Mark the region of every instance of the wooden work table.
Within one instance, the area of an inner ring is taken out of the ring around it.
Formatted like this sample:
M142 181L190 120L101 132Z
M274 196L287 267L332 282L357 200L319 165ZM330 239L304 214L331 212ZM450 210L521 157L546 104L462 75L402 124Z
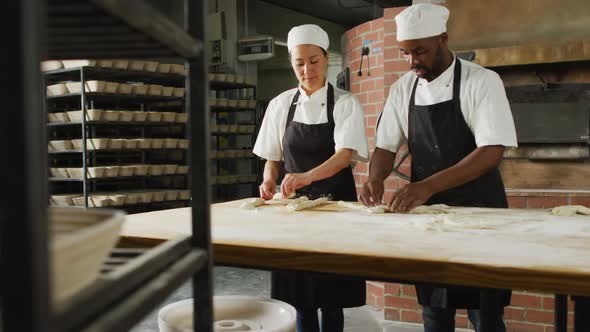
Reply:
M239 209L241 200L211 205L212 238L215 264L275 269L316 271L366 277L372 280L392 280L531 290L565 294L590 296L590 216L559 217L551 215L548 210L516 209L452 208L449 214L431 215L385 214L369 214L363 211L351 210L330 204L317 209L290 213L282 206L264 206L254 210ZM177 209L130 215L124 225L122 235L135 241L158 242L190 233L190 208Z

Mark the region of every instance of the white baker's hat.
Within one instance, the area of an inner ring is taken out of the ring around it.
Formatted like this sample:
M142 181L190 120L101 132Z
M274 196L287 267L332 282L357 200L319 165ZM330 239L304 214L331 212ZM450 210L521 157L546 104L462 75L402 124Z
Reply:
M291 49L299 45L305 44L309 44L316 45L327 51L329 46L329 39L327 33L320 27L314 24L308 24L304 25L296 26L289 31L287 44L289 53Z
M400 41L426 38L429 37L437 36L446 31L446 25L449 15L449 10L445 7L439 5L423 3L424 4L416 4L409 7L404 10L399 14L395 18L397 26L397 40Z

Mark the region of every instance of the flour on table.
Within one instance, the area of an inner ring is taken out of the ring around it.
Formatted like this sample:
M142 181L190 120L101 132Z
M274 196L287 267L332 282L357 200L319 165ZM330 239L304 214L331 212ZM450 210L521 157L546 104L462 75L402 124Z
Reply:
M382 205L373 207L367 207L361 204L353 202L338 201L338 205L342 207L348 208L353 210L357 210L364 211L371 214L381 214L389 211L386 205Z

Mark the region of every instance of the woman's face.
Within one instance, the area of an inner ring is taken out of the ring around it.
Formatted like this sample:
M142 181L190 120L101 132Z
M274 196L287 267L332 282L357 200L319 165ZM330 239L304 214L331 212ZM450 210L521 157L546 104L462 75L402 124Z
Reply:
M292 48L290 55L291 64L298 80L305 91L309 94L311 94L321 88L325 85L326 74L328 61L328 57L324 52L322 48L316 45L304 44Z

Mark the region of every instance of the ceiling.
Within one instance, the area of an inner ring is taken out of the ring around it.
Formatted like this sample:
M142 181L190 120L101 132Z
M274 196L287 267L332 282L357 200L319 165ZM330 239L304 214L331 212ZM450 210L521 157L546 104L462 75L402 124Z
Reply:
M383 16L383 8L411 5L412 0L260 0L265 2L329 21L339 24L349 28L356 26L365 22L379 18Z

